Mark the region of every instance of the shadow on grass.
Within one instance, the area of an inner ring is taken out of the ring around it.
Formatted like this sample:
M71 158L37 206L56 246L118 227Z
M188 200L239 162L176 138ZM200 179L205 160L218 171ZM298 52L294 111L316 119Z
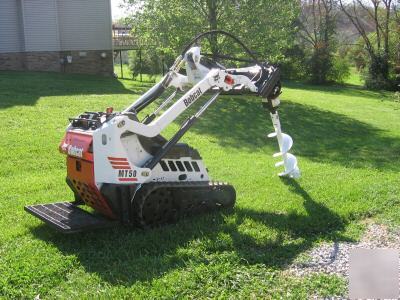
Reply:
M10 107L20 105L34 105L40 97L45 96L89 95L94 94L99 94L103 95L112 94L141 94L148 90L151 84L139 83L128 90L121 82L113 78L88 75L78 75L57 73L35 72L24 72L0 71L0 109L4 109Z
M55 232L43 225L33 229L33 234L37 237L55 245L65 255L74 255L87 272L95 273L108 282L117 285L130 285L137 281L146 281L162 276L167 272L193 264L209 264L209 256L218 256L224 252L228 254L236 253L243 264L264 264L267 268L282 269L288 264L299 254L310 248L317 239L333 240L343 240L341 233L345 228L345 221L338 215L328 208L312 199L308 193L296 182L292 180L282 180L292 192L301 196L304 202L305 214L264 212L236 207L231 215L226 216L222 213L216 213L189 219L183 220L177 224L151 230L130 230L122 227L109 230L71 235L63 235ZM263 230L273 230L278 234L273 238L257 238L251 234L242 232L243 226L252 229L255 224L258 230L261 223ZM221 234L230 237L226 243L221 240Z
M283 130L294 138L292 153L319 162L337 163L349 167L363 168L368 167L383 169L400 170L400 164L393 164L400 154L400 139L385 136L385 132L370 125L337 113L321 110L311 106L285 101L280 110L281 121ZM273 130L269 115L265 113L258 98L252 97L242 98L226 97L217 102L206 112L200 121L193 126L192 131L214 137L216 142L224 147L230 147L250 151L258 151L267 144L271 154L277 150L276 139L266 139L266 134Z
M313 91L329 94L341 96L352 97L357 97L370 99L382 101L388 100L393 102L392 93L384 90L376 91L369 90L361 86L354 85L350 84L344 84L340 85L336 84L328 85L318 85L294 81L284 82L284 86L290 88L295 89L299 89L309 91Z
M293 153L318 162L338 163L345 166L362 168L368 167L400 171L400 164L394 164L400 154L400 140L388 137L380 130L370 125L333 112L320 110L314 107L286 101L280 110L283 130L294 138ZM0 72L0 109L20 105L34 105L40 97L47 96L106 94L141 94L150 88L151 84L138 83L127 88L118 80L96 76L30 72ZM271 121L262 108L258 97L223 97L208 109L203 117L191 130L200 134L215 137L216 142L221 145L251 151L258 151L267 144L272 155L276 150L276 140L266 140L266 134L272 130ZM292 82L287 85L293 87L306 88L310 90L334 90L337 94L364 93L376 96L376 93L365 90L358 91L341 87L328 87L310 86Z

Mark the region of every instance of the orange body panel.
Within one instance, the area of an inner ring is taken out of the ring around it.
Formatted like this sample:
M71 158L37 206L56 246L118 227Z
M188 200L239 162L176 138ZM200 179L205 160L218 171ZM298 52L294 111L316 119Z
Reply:
M72 184L76 192L85 203L87 205L99 212L109 217L114 219L115 216L107 202L95 184L94 170L93 153L91 152L92 142L92 137L91 135L72 132L67 132L66 135L60 144L60 152L67 154L67 177Z

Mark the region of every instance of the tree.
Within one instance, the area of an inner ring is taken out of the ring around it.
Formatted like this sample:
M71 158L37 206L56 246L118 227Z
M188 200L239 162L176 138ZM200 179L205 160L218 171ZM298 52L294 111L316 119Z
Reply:
M397 46L396 53L395 64L396 62L395 71L397 76L397 80L396 84L400 86L400 0L396 1L398 3L393 5L393 9L395 16L396 36L395 42Z
M195 7L198 7L203 17L208 20L209 30L214 30L218 29L218 22L219 18L223 12L223 8L224 4L227 5L226 1L216 0L208 0L204 1L200 0L194 0L193 3ZM214 55L214 59L218 52L218 45L217 36L214 35L209 37L209 40L212 54Z
M339 0L341 9L355 27L359 33L364 42L366 50L369 56L369 61L368 76L366 80L366 86L372 88L387 88L391 85L389 76L390 42L390 23L392 15L392 8L393 0L353 0L352 3L347 5L343 3L343 0ZM368 34L365 29L359 14L359 10L365 10L373 22L375 29L374 35Z
M311 47L312 51L310 62L310 66L311 80L316 83L326 83L329 79L329 74L331 74L334 66L333 61L333 54L335 50L335 34L337 9L336 8L336 0L307 0L302 2L302 8L299 20L299 34L302 40Z
M167 60L171 60L182 48L187 43L196 35L207 30L222 29L234 34L241 39L262 58L275 62L284 60L283 51L293 45L295 28L293 25L298 13L298 0L279 1L251 0L195 0L191 1L179 0L125 0L126 5L133 8L133 13L130 20L134 33L138 38L142 46L147 48L151 47L156 51L163 51ZM227 39L213 36L202 47L214 55L226 51L240 55L238 48Z

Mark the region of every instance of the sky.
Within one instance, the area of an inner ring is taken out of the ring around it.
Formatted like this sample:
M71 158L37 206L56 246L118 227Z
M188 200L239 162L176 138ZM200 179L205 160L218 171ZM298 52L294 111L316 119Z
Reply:
M125 9L119 7L123 2L123 0L111 0L112 12L112 16L113 20L116 20L127 15ZM346 3L350 3L352 1L350 0L345 0L342 2Z
M119 7L119 5L123 3L123 0L111 0L112 12L112 16L113 20L119 19L120 18L126 16L126 14L125 9Z

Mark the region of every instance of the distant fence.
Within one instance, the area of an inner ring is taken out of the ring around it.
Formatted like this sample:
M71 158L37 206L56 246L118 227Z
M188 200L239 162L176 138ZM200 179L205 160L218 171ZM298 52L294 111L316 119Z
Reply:
M113 49L116 50L134 50L138 48L138 45L136 39L130 36L116 36L118 37L113 37Z
M125 69L125 73L123 65L127 65L127 56L128 55L124 54L124 60L123 57L123 53L127 53L129 51L135 51L137 55L138 68L136 68L136 73L134 77L138 77L139 81L143 81L143 74L149 75L142 71L146 70L143 59L143 55L145 55L146 51L150 51L151 47L138 47L140 46L129 48L127 45L125 48L121 46L118 50L114 48L114 65L119 66L119 75L118 73L119 78L123 78L128 79L126 76L126 70L128 74L132 72ZM156 73L164 76L167 70L167 66L165 64L164 58L162 55L158 58L158 62L160 65L160 73ZM152 74L155 75L157 74Z

